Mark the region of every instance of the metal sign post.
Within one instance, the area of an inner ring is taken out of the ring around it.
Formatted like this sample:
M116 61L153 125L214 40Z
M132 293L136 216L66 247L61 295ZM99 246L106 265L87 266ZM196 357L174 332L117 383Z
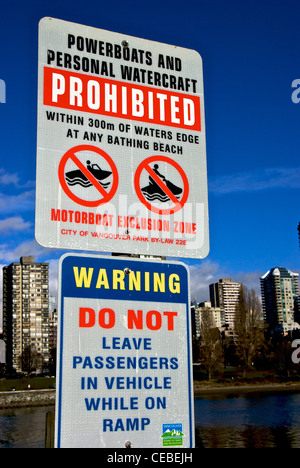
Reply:
M36 240L45 247L90 251L119 252L140 255L199 258L206 257L209 250L205 128L202 59L196 51L168 45L50 18L45 18L40 21L39 38L39 76L36 208Z
M190 303L187 268L182 263L114 257L86 256L69 254L62 257L60 264L59 298L60 304L56 415L56 426L55 443L56 447L148 448L194 448L194 424Z

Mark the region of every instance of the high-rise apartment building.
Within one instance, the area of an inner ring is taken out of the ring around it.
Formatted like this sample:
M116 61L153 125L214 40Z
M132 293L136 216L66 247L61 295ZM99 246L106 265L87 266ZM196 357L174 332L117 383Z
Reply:
M56 301L54 297L50 296L49 297L49 350L56 349L57 347L57 323L58 319L57 316Z
M49 344L48 327L49 305L49 265L46 263L34 263L34 257L21 257L20 262L12 264L3 268L3 330L4 340L6 344L6 362L8 370L20 372L24 371L24 354L42 357L44 362L49 362Z
M211 306L219 308L224 310L225 318L225 323L233 327L235 318L236 307L240 300L240 292L241 284L234 282L230 279L220 279L218 283L214 283L209 286Z
M261 286L262 303L265 319L272 329L279 325L283 325L284 324L292 326L295 321L295 315L297 300L300 294L299 279L299 274L281 267L275 267L270 270L260 278Z
M224 310L218 307L212 307L211 302L207 301L193 306L192 311L192 326L193 336L199 338L201 335L201 328L202 316L206 313L210 314L211 318L211 322L213 327L220 328L225 325L225 315Z

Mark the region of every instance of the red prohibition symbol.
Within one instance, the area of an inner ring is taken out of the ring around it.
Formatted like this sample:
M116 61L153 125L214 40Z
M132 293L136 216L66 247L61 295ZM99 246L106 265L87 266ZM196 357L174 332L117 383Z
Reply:
M143 204L151 211L163 215L173 214L182 209L188 198L189 192L189 185L187 177L185 173L179 164L173 160L167 157L158 155L150 157L143 161L137 168L134 180L135 189L138 197ZM153 206L141 188L141 175L144 170L148 172L149 176L157 185L166 198L174 203L173 208L158 208L157 206ZM163 162L169 164L178 171L181 177L183 184L182 196L181 196L180 200L175 196L174 191L171 190L167 181L162 179L154 169L150 167L150 163L156 163L158 162Z
M104 204L110 201L117 191L118 183L118 172L114 162L109 155L99 148L89 145L79 145L68 150L64 155L60 162L58 172L59 180L62 187L67 196L73 201L78 204L87 207L96 207ZM110 171L99 171L104 172L111 173L113 181L109 191L106 190L96 177L79 159L75 154L82 151L88 151L91 153L95 153L96 158L99 160L99 156L105 160L110 165ZM99 198L95 200L86 200L79 197L73 193L71 189L70 189L66 180L65 170L67 162L71 160L77 168L77 172L81 173L82 178L85 182L85 187L92 186L99 192Z

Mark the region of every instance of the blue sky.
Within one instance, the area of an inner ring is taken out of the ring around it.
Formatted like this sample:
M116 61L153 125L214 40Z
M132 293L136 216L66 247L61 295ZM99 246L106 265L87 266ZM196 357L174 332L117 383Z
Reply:
M0 103L0 266L19 260L19 256L33 254L38 261L49 261L51 269L51 289L54 295L57 289L57 260L65 252L42 248L34 241L37 87L37 66L38 22L45 15L116 32L197 50L203 58L204 77L210 231L210 254L204 260L187 260L192 272L191 295L200 301L209 299L208 285L222 277L231 277L259 291L259 276L274 266L281 266L300 272L300 253L296 227L300 219L299 201L300 189L300 105L292 101L292 81L300 79L299 50L300 32L299 28L300 2L296 0L239 1L235 0L189 0L177 3L169 0L145 2L134 0L101 1L15 0L8 2L0 0L0 79L6 84L6 103Z

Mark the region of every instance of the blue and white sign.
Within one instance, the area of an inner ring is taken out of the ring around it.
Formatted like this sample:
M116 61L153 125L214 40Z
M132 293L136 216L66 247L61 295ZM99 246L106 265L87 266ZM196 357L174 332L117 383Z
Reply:
M55 446L63 448L83 447L104 448L123 448L128 445L134 448L194 448L194 421L189 276L186 266L181 263L116 257L90 256L67 254L60 260L60 305L58 338L58 361Z

